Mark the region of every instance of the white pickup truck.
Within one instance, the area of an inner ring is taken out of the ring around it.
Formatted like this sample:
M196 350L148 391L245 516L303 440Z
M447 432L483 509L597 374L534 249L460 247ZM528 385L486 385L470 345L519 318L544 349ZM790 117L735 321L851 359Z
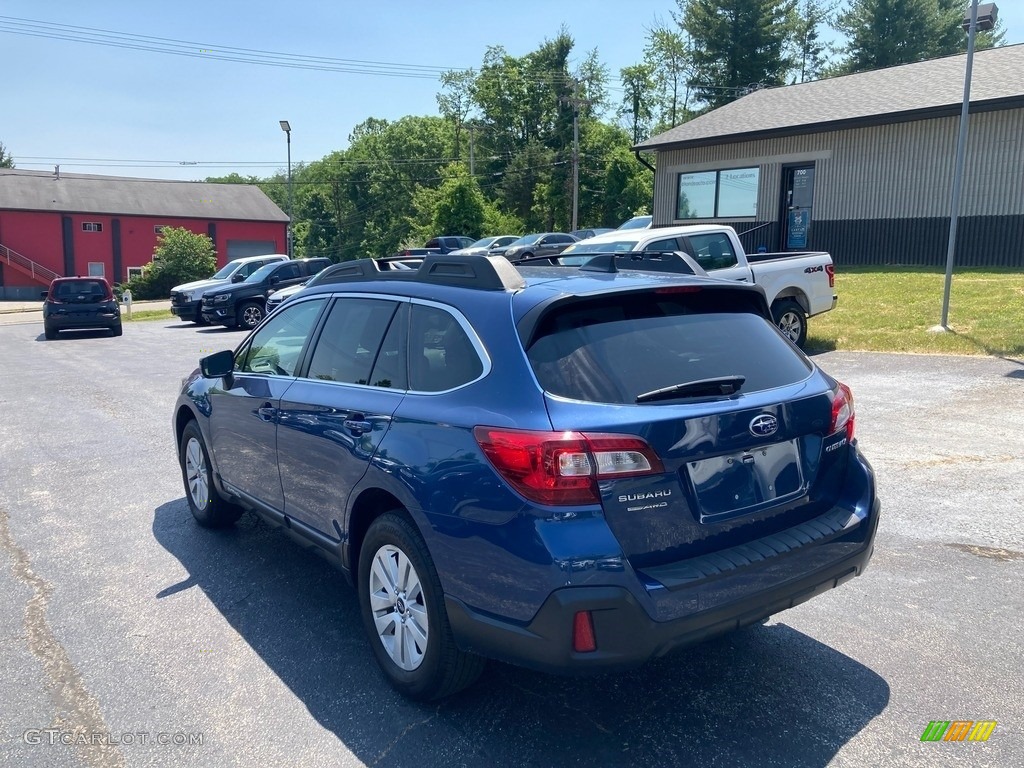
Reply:
M823 252L795 252L746 254L733 227L715 225L688 225L650 229L615 230L572 244L562 252L559 262L567 265L584 262L591 254L638 251L657 252L680 251L689 255L712 277L757 284L764 290L777 325L798 346L803 346L807 332L807 318L833 309L837 301L834 286L834 268L830 254Z

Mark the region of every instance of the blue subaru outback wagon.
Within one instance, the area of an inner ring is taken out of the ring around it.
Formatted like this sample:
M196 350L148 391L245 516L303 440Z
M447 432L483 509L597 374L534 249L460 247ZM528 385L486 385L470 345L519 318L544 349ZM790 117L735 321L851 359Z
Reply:
M586 267L515 266L500 256L427 256L418 269L392 269L377 260L352 261L269 316L236 350L209 355L185 382L172 419L189 507L201 526L227 526L249 509L339 564L358 590L363 623L376 658L391 685L416 700L444 697L474 682L487 656L552 673L581 673L623 669L791 607L862 573L871 555L880 509L872 470L854 442L854 402L849 389L823 372L777 331L760 288L659 269L659 255L597 257Z

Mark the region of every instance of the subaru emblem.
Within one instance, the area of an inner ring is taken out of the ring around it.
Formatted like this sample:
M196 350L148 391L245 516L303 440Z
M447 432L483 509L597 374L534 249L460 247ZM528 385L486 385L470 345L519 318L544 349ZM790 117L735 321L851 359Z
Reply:
M752 435L756 437L767 437L772 435L778 430L778 421L775 416L768 414L761 414L752 419L749 425L749 430Z

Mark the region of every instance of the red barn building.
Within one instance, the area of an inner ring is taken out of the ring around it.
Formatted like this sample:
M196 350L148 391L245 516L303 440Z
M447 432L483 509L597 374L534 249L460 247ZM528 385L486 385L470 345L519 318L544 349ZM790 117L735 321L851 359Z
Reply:
M150 263L161 226L183 227L211 238L217 251L218 267L237 257L285 252L288 216L256 186L57 173L16 169L0 169L0 299L35 299L54 277L73 275L103 276L113 283L125 281L131 273Z

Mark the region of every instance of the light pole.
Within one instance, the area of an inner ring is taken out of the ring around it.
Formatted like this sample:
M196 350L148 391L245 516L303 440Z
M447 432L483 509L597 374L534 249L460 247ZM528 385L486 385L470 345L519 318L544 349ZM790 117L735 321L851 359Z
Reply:
M948 315L957 229L962 189L968 126L969 105L976 31L980 29L984 31L992 29L995 25L998 10L994 3L987 3L979 7L978 0L972 0L969 15L964 18L963 27L968 33L968 42L964 88L951 198L950 219L942 310L940 324L932 330L948 331Z
M281 128L287 135L287 163L288 185L288 214L289 218L287 232L287 255L291 258L293 254L293 208L292 185L292 177L290 151L290 126L289 121L285 120L279 121Z

